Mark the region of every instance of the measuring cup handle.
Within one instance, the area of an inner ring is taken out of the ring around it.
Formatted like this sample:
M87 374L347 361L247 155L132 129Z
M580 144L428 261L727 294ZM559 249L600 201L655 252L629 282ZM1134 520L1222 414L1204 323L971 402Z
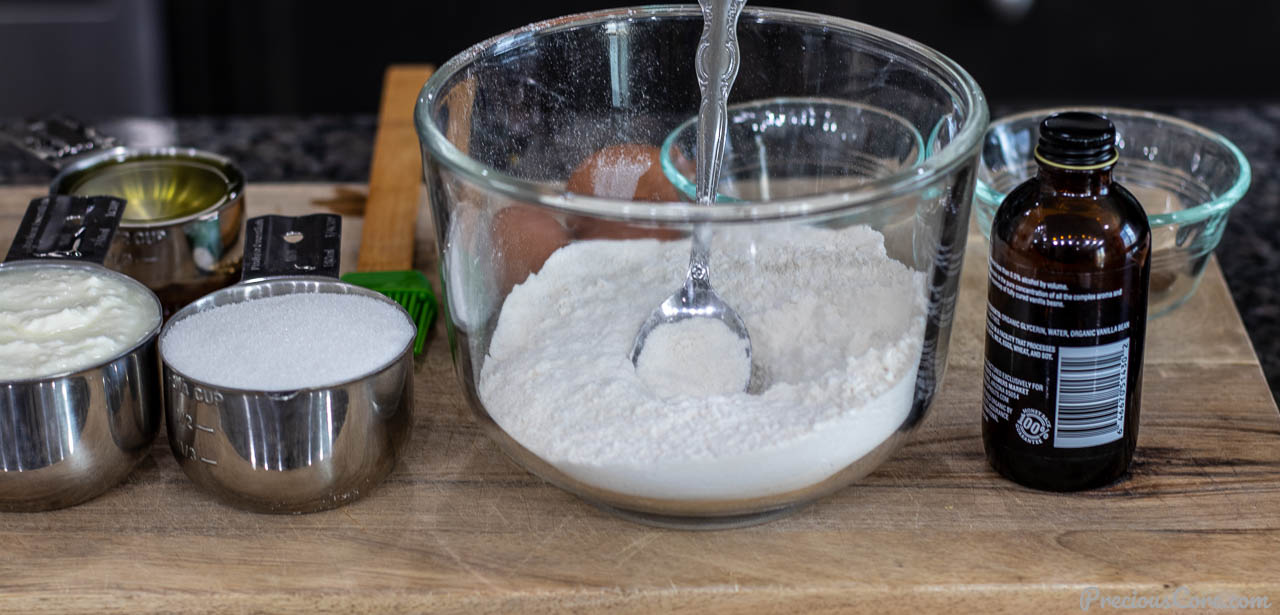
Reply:
M14 124L0 125L0 140L11 144L44 162L55 169L61 169L68 160L89 152L109 149L117 145L116 139L99 133L96 129L76 120L62 116L51 116L45 118Z
M275 215L258 216L250 219L246 226L244 260L242 282L278 277L307 275L339 278L341 246L341 216L334 214L312 214L298 217Z
M37 259L53 259L103 263L125 209L126 201L115 197L55 195L38 198L31 201L7 254L6 261Z

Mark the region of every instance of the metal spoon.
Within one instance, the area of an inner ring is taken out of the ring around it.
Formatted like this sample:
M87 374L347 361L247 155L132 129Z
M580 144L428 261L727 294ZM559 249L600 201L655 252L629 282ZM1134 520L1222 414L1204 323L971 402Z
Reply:
M721 168L727 125L727 98L738 71L740 57L737 40L736 23L746 0L699 0L704 18L704 27L695 58L695 65L701 96L698 118L696 189L697 204L709 206L713 204ZM636 335L630 357L633 364L638 361L648 336L656 327L691 318L712 318L724 322L735 335L745 342L747 360L751 361L751 347L749 334L743 319L714 292L710 280L710 253L711 227L706 223L699 223L694 228L689 266L684 286L669 297L651 313Z

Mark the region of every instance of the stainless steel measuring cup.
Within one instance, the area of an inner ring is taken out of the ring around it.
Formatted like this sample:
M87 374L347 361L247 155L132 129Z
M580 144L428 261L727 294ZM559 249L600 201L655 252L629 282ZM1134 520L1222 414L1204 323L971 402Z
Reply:
M281 392L248 390L205 383L177 370L165 359L163 341L161 347L168 438L175 457L191 481L226 504L258 512L305 513L336 507L364 496L390 472L410 433L413 409L413 363L411 338L392 361L366 374L326 386ZM326 213L302 217L264 216L250 219L246 232L245 282L207 295L174 314L161 337L184 318L219 307L271 297L302 293L327 293L365 296L395 307L411 323L409 316L398 304L375 292L337 280L340 217Z
M155 343L160 329L160 305L154 294L135 280L94 263L106 253L125 201L108 197L76 198L62 196L37 199L29 209L6 261L0 265L0 275L17 270L75 269L117 279L143 292L155 302L156 324L141 341L100 363L82 369L35 378L0 381L0 511L37 511L71 506L93 498L121 482L148 452L158 429L161 405Z
M241 229L244 216L244 174L230 159L213 153L181 147L136 148L117 146L115 141L76 121L51 117L0 133L0 137L32 154L59 171L50 184L50 194L107 195L126 199L130 202L104 265L137 279L157 293L168 313L207 293L234 283L239 278L242 254Z

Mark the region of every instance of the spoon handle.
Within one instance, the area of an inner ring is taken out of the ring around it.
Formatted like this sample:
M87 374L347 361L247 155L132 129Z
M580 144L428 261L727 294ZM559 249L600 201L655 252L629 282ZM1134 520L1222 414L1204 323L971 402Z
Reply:
M701 94L701 101L698 116L696 191L696 199L699 204L712 204L719 178L727 127L727 99L738 72L740 56L738 46L736 22L747 0L699 0L704 19L704 27L695 58L695 71Z
M701 95L698 117L696 173L696 203L709 206L714 203L722 162L727 131L727 103L729 92L736 78L740 61L736 24L747 0L699 0L704 19L704 27L695 56L695 71ZM691 292L696 289L710 289L710 225L703 223L696 226L693 233L689 272L686 284Z

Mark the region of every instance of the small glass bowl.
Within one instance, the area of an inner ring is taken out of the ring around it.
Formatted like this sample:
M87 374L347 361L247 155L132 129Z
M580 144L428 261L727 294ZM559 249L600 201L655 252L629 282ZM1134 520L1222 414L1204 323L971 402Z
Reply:
M1153 253L1148 312L1151 317L1165 315L1178 307L1195 293L1209 257L1220 241L1231 207L1246 193L1251 180L1250 164L1238 148L1223 136L1183 120L1146 111L1098 107L1075 107L1034 110L1007 117L990 124L982 145L975 200L977 223L987 241L996 211L1009 192L1037 172L1033 156L1040 122L1050 114L1066 111L1085 111L1105 116L1115 124L1120 158L1113 175L1117 181L1134 194L1147 211L1152 232Z
M787 97L743 102L730 106L721 176L717 192L717 202L763 201L854 189L872 180L904 172L924 161L926 152L922 135L909 120L886 109L854 101L819 97ZM660 151L663 173L686 199L695 200L697 117L691 117L666 136Z

